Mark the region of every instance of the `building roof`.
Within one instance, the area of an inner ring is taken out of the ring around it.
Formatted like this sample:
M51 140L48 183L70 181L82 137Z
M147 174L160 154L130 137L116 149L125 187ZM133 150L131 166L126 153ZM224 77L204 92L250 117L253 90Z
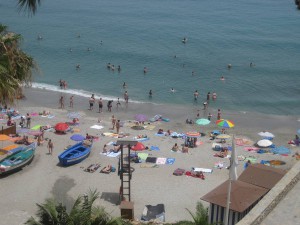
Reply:
M284 176L286 172L283 170L261 164L252 164L248 166L246 170L244 170L242 174L238 177L238 180L241 181L261 187L269 189L273 188L280 179Z
M237 212L243 212L253 204L267 193L269 189L253 185L242 181L236 180L231 183L230 209ZM226 207L228 187L229 185L229 179L202 197L201 199L208 202L224 207Z

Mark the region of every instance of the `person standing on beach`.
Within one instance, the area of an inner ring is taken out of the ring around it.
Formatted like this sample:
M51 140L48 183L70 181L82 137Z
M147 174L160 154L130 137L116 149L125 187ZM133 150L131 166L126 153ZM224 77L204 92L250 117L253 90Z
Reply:
M108 111L111 112L112 106L112 104L113 100L109 100L107 103Z
M102 98L100 98L98 102L99 108L99 113L103 112L102 111L103 105Z
M93 110L93 107L95 100L94 94L93 93L89 100L89 104L90 106L89 110Z
M73 108L73 99L74 97L73 94L70 98L70 106L69 107Z
M217 118L217 120L220 120L221 118L221 111L222 110L218 109Z
M113 114L111 119L112 125L112 130L114 130L116 123L116 119L114 115Z
M149 92L149 98L152 98L152 94L153 94L151 89Z
M61 109L64 109L64 98L62 95L59 100L59 104Z
M26 128L29 128L30 130L31 124L31 115L30 117L29 113L27 113L26 118Z
M119 98L118 97L116 105L117 111L120 105L121 107L121 104Z
M125 91L124 96L124 98L126 105L128 104L129 96L127 91Z
M116 126L116 130L117 134L119 134L120 124L120 120L117 120L115 126Z
M53 155L52 154L54 146L52 141L50 140L52 139L49 139L47 147L48 147L49 155Z

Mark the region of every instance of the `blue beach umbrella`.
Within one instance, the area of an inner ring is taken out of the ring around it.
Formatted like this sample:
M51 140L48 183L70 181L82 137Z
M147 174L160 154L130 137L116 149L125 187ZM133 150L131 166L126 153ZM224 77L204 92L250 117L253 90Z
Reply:
M79 134L75 134L71 136L70 139L76 141L81 141L85 140L85 137Z

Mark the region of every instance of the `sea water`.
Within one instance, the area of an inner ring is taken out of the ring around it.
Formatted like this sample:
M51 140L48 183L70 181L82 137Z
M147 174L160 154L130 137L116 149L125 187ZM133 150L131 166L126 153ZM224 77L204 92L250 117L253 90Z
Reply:
M8 26L10 30L23 35L22 48L35 59L39 67L40 73L36 74L33 86L59 91L58 82L61 78L68 82L68 93L89 97L93 93L106 99L123 98L124 90L122 84L126 83L130 101L141 102L151 102L161 104L177 104L200 107L206 99L207 92L217 92L218 100L212 106L226 110L243 111L255 111L265 113L287 115L300 115L299 93L300 77L300 12L296 8L292 1L276 0L238 0L126 0L98 0L82 1L78 0L62 1L43 1L36 14L32 18L17 11L16 1L0 0L0 22ZM121 65L121 72L108 70L106 66L109 62L116 66ZM194 101L193 93L196 89L200 94L198 100ZM182 41L185 36L188 40L184 45ZM151 89L153 93L152 99L148 94ZM145 66L148 70L147 74L143 72ZM227 68L228 63L232 65L231 69ZM225 77L224 81L219 80L221 76ZM80 69L75 68L80 63ZM176 92L171 92L172 87ZM42 39L38 40L39 35Z

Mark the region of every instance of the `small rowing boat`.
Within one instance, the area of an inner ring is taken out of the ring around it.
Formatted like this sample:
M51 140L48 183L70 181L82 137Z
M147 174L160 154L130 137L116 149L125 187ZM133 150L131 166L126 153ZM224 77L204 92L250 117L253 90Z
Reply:
M31 145L17 148L10 152L5 158L0 161L0 174L4 174L12 172L19 170L31 162L34 157L35 152L36 148L36 144L32 143Z
M58 157L61 165L66 166L76 164L82 161L88 157L90 153L93 142L89 140L85 140L83 141L78 143L70 147L60 154Z

